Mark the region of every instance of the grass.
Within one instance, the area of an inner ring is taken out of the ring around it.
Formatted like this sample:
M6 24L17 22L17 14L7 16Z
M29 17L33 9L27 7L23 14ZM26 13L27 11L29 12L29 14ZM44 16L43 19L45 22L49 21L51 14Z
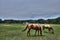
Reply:
M32 30L31 30L30 34L31 32L31 36L27 37L27 30L24 32L21 31L27 26L24 24L0 24L0 40L60 40L60 25L58 24L50 24L53 26L55 33L56 34L53 34L49 33L47 29L43 31L43 36L36 36L38 35L34 36L34 32L36 31ZM42 24L41 23L41 25L42 25Z

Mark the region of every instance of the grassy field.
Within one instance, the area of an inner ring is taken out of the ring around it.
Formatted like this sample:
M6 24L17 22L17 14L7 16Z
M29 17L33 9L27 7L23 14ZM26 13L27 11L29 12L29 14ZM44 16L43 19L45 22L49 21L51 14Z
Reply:
M26 26L26 24L0 24L0 40L60 40L60 25L58 24L50 24L53 26L55 33L56 34L53 34L49 33L47 29L43 31L43 36L34 36L34 34L35 30L31 30L30 34L31 32L31 36L27 37L27 29L25 32L21 32ZM42 24L41 23L41 25L42 25Z

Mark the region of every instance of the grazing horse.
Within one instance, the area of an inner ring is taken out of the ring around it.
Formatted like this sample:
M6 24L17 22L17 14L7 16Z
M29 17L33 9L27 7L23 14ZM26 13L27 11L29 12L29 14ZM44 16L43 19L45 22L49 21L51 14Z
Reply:
M51 32L54 34L54 31L51 25L46 24L44 25L43 26L43 30L45 29L49 29L47 30Z
M33 29L35 30L35 36L37 31L38 31L38 36L39 34L39 30L42 37L42 30L40 25L38 24L28 24L24 30L22 31L25 31L28 27L27 36L29 35L30 37L30 30Z

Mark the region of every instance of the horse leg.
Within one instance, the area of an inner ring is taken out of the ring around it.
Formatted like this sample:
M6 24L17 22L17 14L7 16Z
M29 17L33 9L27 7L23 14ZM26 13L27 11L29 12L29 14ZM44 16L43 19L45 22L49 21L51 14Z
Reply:
M29 29L27 32L27 37L29 33Z
M36 35L37 29L35 32L35 37Z
M48 31L49 29L49 33L51 29L49 27Z
M40 27L40 34L42 37L42 29Z
M30 36L30 28L27 32L27 36Z
M43 31L45 29L44 25L43 27Z
M38 31L38 37L39 35L39 29Z
M52 31L50 30L52 29L48 28L49 33Z

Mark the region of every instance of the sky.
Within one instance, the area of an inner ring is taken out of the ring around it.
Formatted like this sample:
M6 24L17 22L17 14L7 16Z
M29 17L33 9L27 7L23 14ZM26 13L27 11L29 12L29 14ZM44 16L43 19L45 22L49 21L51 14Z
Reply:
M28 19L42 19L40 18L44 19L55 18L60 17L60 0L0 0L0 19L25 19L23 20Z

